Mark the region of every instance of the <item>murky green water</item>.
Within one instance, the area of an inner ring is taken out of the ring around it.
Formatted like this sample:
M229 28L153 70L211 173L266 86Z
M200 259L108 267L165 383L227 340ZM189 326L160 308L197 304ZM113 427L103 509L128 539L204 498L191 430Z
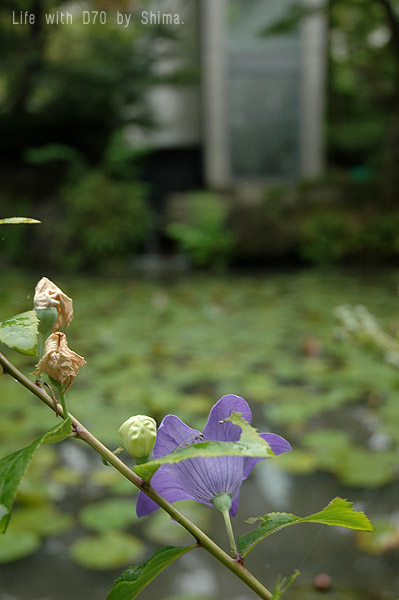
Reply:
M168 282L89 280L52 277L75 301L75 319L68 332L70 346L88 361L69 394L70 410L112 448L120 444L116 433L120 423L133 413L148 413L159 419L171 411L194 427L202 428L210 407L223 393L239 393L252 404L255 425L261 430L271 430L286 436L295 448L291 456L258 465L251 480L243 486L239 515L236 520L238 533L247 532L244 518L278 509L304 515L319 510L336 496L346 497L373 519L383 519L377 545L373 547L362 537L346 531L315 525L303 525L279 533L267 540L248 559L248 565L270 587L279 572L289 575L295 567L303 572L286 598L297 600L326 597L343 600L396 600L399 594L398 544L395 532L398 516L399 370L388 364L381 350L337 337L333 309L342 303L365 304L390 334L396 335L399 325L396 271L375 273L312 271L217 278L190 276ZM46 448L38 454L21 490L14 521L18 530L32 531L32 507L44 507L43 521L63 523L62 516L44 512L54 507L71 517L57 533L41 526L38 552L0 566L0 600L48 600L103 598L126 564L121 557L121 566L107 571L94 571L77 564L71 549L85 535L103 535L85 522L82 508L111 497L133 502L131 490L78 443L64 442L58 449ZM199 550L185 556L142 593L143 599L251 598L253 594ZM54 424L54 416L12 381L1 378L0 439L2 455L19 448ZM127 531L148 545L136 548L136 564L146 559L159 544L187 542L175 533L180 528L158 514L139 523L113 525L114 529ZM36 276L0 275L0 319L30 308ZM208 530L224 545L224 533L217 515L205 506L199 516ZM313 590L313 578L322 571L332 576L332 587L327 596ZM33 370L34 360L8 352L26 373Z

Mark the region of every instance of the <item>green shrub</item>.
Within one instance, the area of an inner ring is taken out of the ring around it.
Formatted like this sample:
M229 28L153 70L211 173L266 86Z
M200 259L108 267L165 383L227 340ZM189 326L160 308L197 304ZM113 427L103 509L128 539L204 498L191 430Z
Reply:
M151 213L146 200L146 188L138 182L121 182L100 171L93 170L88 172L64 189L63 198L66 214L61 233L65 266L72 268L80 267L109 268L133 254L146 237L152 226Z
M326 264L339 262L345 259L373 262L396 258L399 252L399 213L393 212L385 214L378 214L360 209L348 211L338 206L333 209L309 213L302 220L302 224L300 229L299 254L302 259L315 264Z
M176 240L180 251L184 254L197 266L210 266L218 268L226 266L230 258L233 245L233 238L226 225L227 215L227 209L221 198L214 194L207 192L195 192L188 195L186 200L187 216L187 222L171 223L166 229L167 235Z
M299 245L299 254L301 258L312 263L319 264L333 263L338 261L346 254L348 250L350 234L347 219L343 213L327 211L313 213L305 219L302 224Z

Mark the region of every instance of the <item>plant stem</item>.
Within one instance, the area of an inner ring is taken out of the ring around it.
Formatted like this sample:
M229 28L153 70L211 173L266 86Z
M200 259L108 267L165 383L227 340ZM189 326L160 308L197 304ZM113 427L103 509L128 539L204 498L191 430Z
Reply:
M199 545L205 549L238 577L263 600L268 600L272 599L272 593L257 580L245 567L242 562L232 558L188 518L160 495L147 483L143 480L81 424L74 416L69 414L75 434L89 445L126 478L153 500L177 522L193 535ZM0 352L0 362L5 372L9 374L22 385L55 411L54 401L46 392L23 374ZM59 412L64 419L66 417L63 407ZM234 552L237 557L237 551L235 547Z
M232 552L235 557L239 556L232 527L229 510L225 509L222 513L225 524L226 529L228 538L230 543L230 547Z

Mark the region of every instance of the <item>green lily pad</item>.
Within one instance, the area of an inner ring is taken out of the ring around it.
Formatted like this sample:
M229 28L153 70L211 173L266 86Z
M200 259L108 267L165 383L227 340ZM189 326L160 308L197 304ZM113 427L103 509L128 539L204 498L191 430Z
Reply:
M84 537L80 539L71 546L70 550L73 560L83 567L95 570L112 569L126 565L140 558L145 550L145 546L143 542L137 538L125 532L113 531L107 531L102 534Z
M376 488L392 481L396 476L398 461L398 456L396 451L380 451L364 450L360 448L353 448L347 455L345 461L341 464L336 466L335 472L339 477L342 483L345 485L356 487Z
M318 464L317 457L308 451L296 450L293 452L289 452L282 455L279 459L278 466L283 469L291 473L303 475L313 473L317 468Z
M372 535L368 535L363 532L357 532L356 537L356 542L359 548L365 552L370 554L377 555L383 554L385 552L397 550L399 549L399 520L381 517L379 518L373 519L373 523L375 531Z
M85 506L79 513L79 518L82 524L89 529L100 532L111 529L122 529L133 523L137 520L134 501L126 499L108 499Z
M162 511L157 511L148 518L145 523L145 534L148 539L158 544L181 544L191 540L191 535L182 527L172 520L166 512ZM211 513L206 507L192 501L179 501L174 505L198 526L203 530L207 530Z
M51 474L51 478L53 482L63 487L77 487L81 484L84 477L83 473L77 471L73 468L66 466L62 466L53 470Z
M345 431L330 429L321 429L307 433L302 439L302 443L308 450L312 451L320 468L333 471L337 466L339 467L346 459L351 450L351 444L349 435Z
M11 531L14 532L18 531L21 532L27 531L43 537L54 536L58 535L73 527L74 523L73 517L59 510L52 505L44 505L19 508L14 511L12 519Z
M388 398L387 400L381 408L380 413L383 420L382 430L388 435L396 442L399 442L399 404L397 396L397 393Z
M41 545L41 541L39 536L32 532L10 531L3 535L0 536L0 563L6 563L27 557L37 551Z
M92 485L107 489L114 495L128 495L131 497L137 495L137 488L129 481L113 469L103 469L95 470L89 475L89 481Z

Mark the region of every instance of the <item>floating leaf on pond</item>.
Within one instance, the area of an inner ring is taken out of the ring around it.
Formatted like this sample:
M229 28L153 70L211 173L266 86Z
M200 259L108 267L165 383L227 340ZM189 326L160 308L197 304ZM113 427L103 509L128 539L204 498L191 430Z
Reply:
M385 433L389 435L395 442L399 442L399 404L397 395L397 391L387 399L380 409L380 414L383 420L382 429Z
M52 471L51 476L52 481L57 484L64 487L75 487L81 485L84 478L83 473L76 470L76 469L66 466L60 466Z
M41 541L39 536L32 532L9 531L4 535L0 535L0 563L5 563L12 562L16 560L24 558L36 552L39 548L41 544Z
M126 499L108 499L87 505L80 510L79 515L79 519L84 526L94 531L103 531L111 529L122 529L129 526L137 520L135 505L134 501Z
M91 473L88 480L91 485L105 488L116 495L129 495L129 497L134 497L138 491L136 487L132 483L122 476L115 469L99 469L101 470L96 470Z
M278 465L280 468L294 474L303 475L312 473L317 470L318 464L317 457L313 454L303 450L295 450L294 452L286 453L279 458Z
M344 485L356 487L376 488L386 484L393 480L396 476L398 465L398 455L395 450L385 451L378 451L366 450L359 448L352 448L345 460L342 464L336 465L334 472L339 476L340 480Z
M377 555L387 552L397 550L399 549L399 518L390 518L378 517L372 521L375 529L375 533L371 536L359 531L356 535L356 542L360 549L370 554Z
M49 537L59 535L74 526L75 522L74 518L70 515L63 512L51 505L45 505L17 508L13 513L10 531L13 532L19 531L23 532L26 531L37 534L42 537Z
M144 525L144 529L146 537L153 542L161 544L169 543L170 544L180 544L191 540L192 536L182 527L172 520L166 512L162 511L158 511L149 516ZM208 525L211 514L205 507L192 501L180 501L175 503L175 507L182 512L199 527L206 530Z
M78 540L71 546L70 550L73 560L83 567L95 570L112 569L126 565L139 559L143 554L145 547L144 543L137 538L127 533L118 531L107 531L98 535L83 537Z
M345 431L334 429L319 429L305 434L302 439L302 443L308 450L313 451L313 455L318 463L319 468L327 470L334 470L346 461L347 454L351 451L351 444L350 437Z

